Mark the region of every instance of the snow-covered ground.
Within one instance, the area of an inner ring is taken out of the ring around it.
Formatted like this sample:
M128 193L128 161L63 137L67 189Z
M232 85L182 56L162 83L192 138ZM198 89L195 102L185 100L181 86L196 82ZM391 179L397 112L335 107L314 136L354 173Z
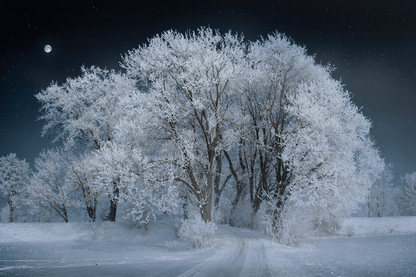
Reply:
M351 218L345 219L339 234L329 237L317 237L307 240L303 247L293 248L271 243L266 247L266 251L269 265L281 276L416 276L416 217L385 217L381 218Z
M164 224L160 223L150 224L148 230L130 228L122 224L106 222L96 223L26 223L0 224L0 276L407 276L416 276L416 217L387 217L385 218L348 218L343 223L343 227L339 234L329 237L315 237L307 240L301 248L290 247L271 242L261 232L226 226L219 226L218 237L211 248L200 250L193 249L189 243L176 239L174 231Z

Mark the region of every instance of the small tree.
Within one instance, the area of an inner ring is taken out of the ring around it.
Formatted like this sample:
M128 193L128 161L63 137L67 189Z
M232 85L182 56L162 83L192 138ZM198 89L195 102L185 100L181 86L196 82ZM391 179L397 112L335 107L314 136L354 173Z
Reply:
M28 163L24 160L19 160L13 152L7 156L0 158L0 190L6 199L8 203L10 210L9 222L14 222L15 218L15 209L23 205L24 199L24 194L29 180L30 172L30 168Z
M403 215L413 216L416 215L416 172L415 172L404 175L406 176L401 177L402 185L400 189L396 195L396 199L400 214Z
M65 176L67 169L68 163L65 157L66 153L61 149L57 149L55 150L49 150L43 151L35 161L35 167L36 171L31 178L31 184L29 191L33 205L42 209L51 209L57 213L66 222L68 222L68 209L71 205L70 200L70 194L72 190L66 181Z
M78 192L78 195L82 195L76 199L78 199L76 206L84 208L87 212L91 222L95 222L97 219L97 211L100 198L103 194L103 190L102 186L97 186L94 180L94 167L92 164L92 154L85 154L77 157L71 157L67 170L66 174L66 178L65 182L71 187Z
M150 220L155 218L154 209L166 213L171 213L173 209L179 205L179 200L175 186L172 186L173 180L163 170L169 173L169 165L164 164L157 170L158 165L154 163L141 153L139 149L132 147L123 139L116 137L115 140L105 143L100 149L93 152L90 158L91 162L94 187L103 189L107 194L117 198L112 200L113 203L123 203L127 209L125 216L128 219L137 224L147 224ZM113 182L117 182L119 191L116 193L112 191L114 188Z
M394 200L394 190L392 181L394 177L393 172L393 165L388 163L380 176L373 184L369 191L367 198L367 215L370 217L372 213L379 217L390 215L394 214L396 209L396 204Z

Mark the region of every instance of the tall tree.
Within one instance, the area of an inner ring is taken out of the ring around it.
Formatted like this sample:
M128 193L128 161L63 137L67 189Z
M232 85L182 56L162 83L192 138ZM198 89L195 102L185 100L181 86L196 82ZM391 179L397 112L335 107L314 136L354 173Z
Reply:
M287 126L282 138L284 148L282 157L288 166L291 180L283 195L297 206L301 206L326 210L324 217L330 214L336 217L351 212L360 202L364 202L367 190L380 175L384 168L384 163L369 136L371 124L359 111L357 107L351 102L349 93L343 90L342 85L337 81L330 78L329 74L325 74L313 82L300 85L297 93L292 95L288 98L289 104L286 110L288 119ZM325 218L317 220L325 221Z
M283 146L282 136L287 125L287 115L288 97L296 93L300 83L312 80L322 72L319 67L315 65L313 57L307 56L305 48L298 46L285 36L276 32L265 39L251 43L247 54L250 64L245 81L242 85L240 100L242 112L247 117L243 129L242 143L238 151L239 157L237 161L240 165L242 177L246 174L249 188L252 207L252 218L257 212L266 194L273 192L275 198L281 199L289 182L288 168L282 158Z
M22 206L25 198L25 194L30 174L30 167L28 163L24 160L18 159L15 153L10 153L9 155L4 157L0 157L0 190L6 199L10 208L9 221L14 223L15 217L15 212L16 208Z
M240 100L242 113L246 119L239 146L234 151L235 159L228 159L230 166L234 163L234 168L239 168L238 174L233 174L237 183L249 188L254 216L262 202L266 199L273 200L274 206L270 211L273 215L273 229L277 232L280 214L284 209L286 203L294 203L298 206L323 209L325 215L331 213L338 215L353 209L358 202L363 200L366 190L376 179L384 167L384 163L369 136L371 122L364 117L351 101L349 93L343 90L342 85L331 77L332 68L316 64L313 57L307 55L305 47L300 47L283 35L276 33L262 40L250 44L247 55L251 65L241 86ZM241 188L237 185L237 197Z
M220 173L221 151L227 148L234 141L232 128L228 128L234 116L233 103L242 71L241 65L244 55L244 44L241 37L231 34L221 35L208 28L201 28L196 33L190 32L184 35L173 31L168 31L151 39L148 44L129 52L124 59L122 66L127 69L127 75L137 80L138 85L143 91L151 95L147 104L150 112L158 120L156 127L161 130L155 141L158 145L168 143L171 150L169 154L174 165L174 180L185 186L197 200L204 222L211 221L212 198L214 186L220 182Z

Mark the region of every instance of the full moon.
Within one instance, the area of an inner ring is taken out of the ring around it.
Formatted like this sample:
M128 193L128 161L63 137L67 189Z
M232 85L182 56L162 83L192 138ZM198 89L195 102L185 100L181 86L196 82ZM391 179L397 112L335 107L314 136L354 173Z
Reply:
M46 53L50 53L52 51L52 47L49 45L45 45L44 50Z

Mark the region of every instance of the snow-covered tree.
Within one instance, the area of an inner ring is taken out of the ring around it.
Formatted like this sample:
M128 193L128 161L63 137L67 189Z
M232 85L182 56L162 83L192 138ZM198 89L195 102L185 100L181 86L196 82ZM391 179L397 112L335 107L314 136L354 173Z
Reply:
M65 157L67 154L61 149L56 149L52 150L44 150L35 161L35 171L31 179L29 191L31 201L33 206L39 208L41 213L51 209L59 215L66 222L68 222L68 209L71 205L70 193L73 189L66 181L66 177L68 162Z
M178 203L180 198L195 202L205 223L212 220L211 210L218 207L222 192L226 190L232 215L245 203L251 204L251 218L255 216L263 201L269 201L267 214L271 216L272 231L277 234L285 207L287 212L299 207L299 211L315 211L315 222L321 225L353 210L357 203L364 200L369 187L380 176L384 163L369 136L371 124L352 103L350 94L344 90L340 82L331 78L332 67L315 64L314 58L306 54L306 49L299 46L282 34L275 33L262 40L246 44L241 37L230 33L221 34L208 28L202 28L195 32L180 33L173 31L167 31L149 40L147 44L128 52L121 64L127 74L121 74L96 68L84 69L81 77L69 80L62 85L53 84L37 95L43 106L44 132L58 128L58 137L71 144L78 140L87 146L87 150L69 168L68 181L80 188L88 211L94 216L98 197L103 194L110 199L109 219L114 220L119 200L129 202L132 217L145 223L154 206L169 211L167 203ZM285 215L286 220L294 217Z
M243 129L240 149L234 152L243 158L233 159L239 167L239 178L249 189L254 215L264 198L264 194L276 204L269 212L275 218L270 221L278 227L280 214L287 203L299 207L316 209L316 222L322 222L352 211L359 202L364 200L367 190L383 169L384 163L369 136L369 132L371 124L352 103L348 92L344 91L340 82L331 78L332 68L315 64L313 57L307 56L305 48L296 45L282 34L275 33L268 38L250 45L248 56L252 63L249 73L241 86L242 112L248 119Z
M72 79L68 78L64 84L60 85L53 83L47 88L35 96L42 104L42 110L43 114L40 119L45 120L46 124L43 129L44 134L49 131L56 131L57 135L56 140L61 139L66 143L70 145L79 142L89 149L99 150L103 142L112 141L113 132L124 112L123 106L120 103L119 99L129 94L135 89L133 81L122 74L94 67L88 69L83 67L82 70L82 76ZM113 201L118 197L110 197L110 210L108 220L113 221L116 219L116 213L117 203ZM118 192L117 182L114 182L113 192Z
M265 39L251 43L249 46L247 55L250 65L240 86L239 100L242 117L237 121L241 136L238 148L234 150L239 156L232 161L227 158L230 168L236 169L231 171L240 175L232 174L237 183L237 190L236 197L233 202L233 207L237 204L244 188L248 188L252 209L253 218L259 209L261 203L264 199L264 195L273 191L283 193L288 183L288 174L287 167L281 157L283 149L281 135L286 127L287 120L286 115L287 97L295 93L300 83L312 80L321 73L322 69L314 65L314 58L306 55L306 50L296 45L285 36L276 32Z
M29 181L30 173L30 166L25 160L21 160L17 158L16 154L10 153L9 155L4 157L0 157L0 191L6 199L10 209L9 217L9 221L12 222L15 220L15 210L23 205L25 201L27 186Z
M155 209L161 212L171 212L179 203L176 187L172 185L173 179L168 176L164 171L169 172L169 165L163 164L161 168L155 169L159 166L154 163L141 153L141 150L127 142L124 136L121 140L117 138L110 142L105 143L100 149L93 152L91 158L91 162L93 170L93 182L96 187L103 187L108 195L115 198L111 201L116 204L120 201L124 204L126 210L125 217L138 224L146 224L150 220L155 218ZM117 187L118 191L114 192L114 182L118 183Z
M77 200L74 204L75 207L81 208L86 210L88 214L89 218L91 222L95 222L98 218L97 219L98 206L102 200L102 196L105 195L103 187L94 182L94 173L95 169L94 165L94 161L92 161L92 156L90 152L77 156L71 156L69 161L67 170L66 175L66 183L71 187L78 192Z
M235 116L233 106L241 76L242 71L240 63L244 56L244 44L241 38L230 33L221 35L208 28L201 28L196 33L190 32L184 35L173 31L168 31L149 40L149 43L129 52L125 57L122 65L127 71L127 75L135 79L140 89L145 93L149 93L148 110L157 121L155 127L160 131L152 138L163 151L158 152L157 162L168 161L172 164L174 180L185 186L196 199L204 222L211 221L212 198L214 186L219 187L221 166L217 166L220 159L221 152L235 142L233 131L229 126Z
M384 170L370 188L368 193L366 206L367 210L367 215L371 216L372 213L375 216L380 217L388 215L393 215L396 211L396 204L394 200L395 193L396 189L392 182L394 177L393 172L393 164L387 164Z
M322 77L310 83L301 84L296 93L288 96L289 104L286 109L288 120L286 130L281 136L284 148L281 156L287 165L290 176L290 181L284 193L282 201L289 198L295 206L305 206L313 209L324 210L324 217L319 215L317 221L325 223L327 216L331 215L335 217L352 212L360 202L364 202L367 190L378 177L384 168L384 163L369 136L369 132L371 124L351 102L349 93L343 90L341 84L324 73Z
M397 204L399 208L399 213L402 215L407 215L412 216L416 215L416 172L412 172L414 173L409 173L401 177L402 185L396 196Z

